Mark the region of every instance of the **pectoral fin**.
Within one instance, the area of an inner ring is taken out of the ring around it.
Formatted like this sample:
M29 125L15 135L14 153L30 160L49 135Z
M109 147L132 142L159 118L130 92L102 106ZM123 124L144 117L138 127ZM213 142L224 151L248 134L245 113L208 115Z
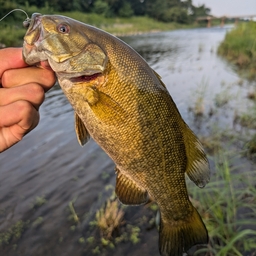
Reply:
M186 150L187 158L187 165L186 172L189 177L197 186L202 187L203 187L209 182L210 178L210 173L209 164L205 153L202 145L198 138L196 136L184 122L184 138Z
M116 188L115 192L121 203L128 205L139 205L144 204L148 202L148 194L146 190L140 187L132 180L126 176L121 173L117 168L116 171L117 175L116 180Z
M72 94L76 96L79 101L83 101L88 103L91 109L96 117L103 122L108 125L118 125L123 123L127 118L127 113L120 105L120 104L113 99L107 94L103 92L94 86L88 86L87 83L78 83L77 85L70 89L70 94Z
M81 146L85 145L90 138L90 135L87 130L84 124L78 115L75 112L75 129L78 141Z
M99 98L96 104L90 106L96 117L102 121L103 122L109 125L118 125L125 121L126 117L126 113L120 105L116 102L108 95L98 90L96 90L98 94Z

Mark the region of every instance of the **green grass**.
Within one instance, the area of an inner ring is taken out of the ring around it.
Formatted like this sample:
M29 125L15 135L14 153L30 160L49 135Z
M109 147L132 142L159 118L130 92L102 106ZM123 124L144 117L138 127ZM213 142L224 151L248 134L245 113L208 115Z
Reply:
M256 32L256 22L252 22L243 23L239 24L239 26L229 32L226 36L224 40L220 45L218 49L218 53L226 58L233 63L238 66L241 70L246 71L246 76L251 79L256 79L256 36L255 38Z
M256 173L255 163L256 157L256 138L255 134L256 124L255 118L256 114L256 102L253 97L248 98L249 103L246 111L239 109L239 104L233 104L232 102L240 99L232 94L232 87L223 82L223 91L217 94L210 100L207 98L208 88L203 81L192 94L194 101L191 101L192 106L190 108L195 125L198 112L196 106L192 103L198 101L203 102L207 101L212 108L211 115L207 115L204 110L202 125L209 124L208 130L202 133L198 132L196 133L201 136L201 141L209 155L211 162L211 180L202 190L198 188L190 181L188 181L188 190L193 205L197 208L205 223L209 232L209 243L207 247L198 250L194 255L207 256L233 256L238 255L245 256L253 256L256 252L256 181L255 177ZM233 116L233 128L222 124L222 119L218 119L220 114L226 116Z
M210 183L205 187L203 192L190 183L189 184L189 189L193 204L194 204L202 216L209 232L209 243L208 248L199 250L196 255L212 255L219 256L244 255L245 251L249 255L256 250L256 232L255 228L256 210L256 188L252 181L253 173L245 172L239 170L239 167L233 169L231 163L232 161L227 154L221 151L215 157L216 169L216 173L212 174ZM201 254L203 252L206 254Z

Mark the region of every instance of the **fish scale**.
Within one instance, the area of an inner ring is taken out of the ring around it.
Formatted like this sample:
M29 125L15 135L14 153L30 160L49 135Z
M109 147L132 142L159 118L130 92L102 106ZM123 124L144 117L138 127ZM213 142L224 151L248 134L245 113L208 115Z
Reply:
M103 31L64 16L32 14L30 25L24 39L23 53L25 61L31 66L41 61L47 61L56 74L61 87L75 111L75 126L79 144L84 145L91 136L112 159L116 165L116 195L122 203L130 205L138 205L147 203L149 198L158 204L161 215L159 234L159 250L161 255L180 256L194 245L208 243L207 231L200 216L189 200L185 179L185 172L193 182L200 187L204 187L209 180L209 164L200 142L184 121L159 75L152 70L141 56L130 47L119 39Z

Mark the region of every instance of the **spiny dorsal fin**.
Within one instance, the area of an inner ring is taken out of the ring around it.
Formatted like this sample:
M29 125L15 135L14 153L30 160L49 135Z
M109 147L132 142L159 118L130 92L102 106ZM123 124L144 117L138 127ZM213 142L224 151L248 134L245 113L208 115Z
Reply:
M139 205L144 204L148 202L148 194L146 190L140 187L132 180L126 176L124 175L116 168L116 187L115 192L121 203L128 205Z
M161 77L157 72L152 69L154 73L157 77L161 83L164 88L166 88L166 86L163 82Z
M189 177L197 186L202 188L203 187L209 182L210 178L210 173L209 164L205 153L202 145L198 138L196 136L184 122L184 138L186 150L187 158L187 165L186 172Z
M84 124L78 115L75 112L75 129L78 141L81 146L83 146L89 141L90 137L90 135L87 130Z

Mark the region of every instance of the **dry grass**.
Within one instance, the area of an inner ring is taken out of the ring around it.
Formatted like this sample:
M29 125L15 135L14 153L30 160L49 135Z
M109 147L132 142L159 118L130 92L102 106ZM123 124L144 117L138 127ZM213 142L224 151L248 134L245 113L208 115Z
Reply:
M118 229L123 222L124 211L120 208L120 205L117 199L113 201L109 199L106 203L105 207L102 208L98 210L96 214L96 218L97 226L100 228L102 237L109 239L112 237L114 231Z

